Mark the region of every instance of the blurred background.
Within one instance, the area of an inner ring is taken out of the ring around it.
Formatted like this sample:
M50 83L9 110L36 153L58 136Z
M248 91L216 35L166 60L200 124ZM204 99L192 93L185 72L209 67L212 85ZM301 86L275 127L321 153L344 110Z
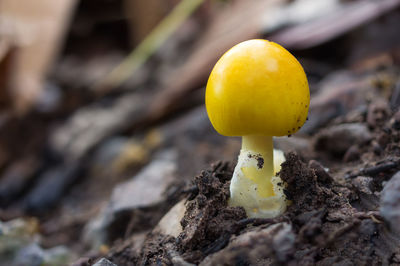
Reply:
M64 265L81 257L105 255L115 243L133 235L140 239L179 198L194 176L214 162L224 160L235 161L240 148L240 139L219 136L209 123L204 106L205 85L212 67L224 52L241 41L256 38L264 38L281 44L293 53L303 65L308 76L312 97L308 121L298 133L291 137L277 138L275 145L285 151L294 150L307 159L314 158L319 146L315 142L315 135L336 119L352 114L355 121L366 114L368 105L379 98L386 108L396 109L400 104L399 64L400 56L400 0L95 0L0 0L0 265ZM351 155L345 150L331 148L323 160L330 168L351 160ZM43 264L30 264L33 260Z

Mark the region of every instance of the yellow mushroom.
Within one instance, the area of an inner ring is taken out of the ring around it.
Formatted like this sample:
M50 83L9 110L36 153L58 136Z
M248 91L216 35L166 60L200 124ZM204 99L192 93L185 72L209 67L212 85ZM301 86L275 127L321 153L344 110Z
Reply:
M286 202L280 178L275 176L274 166L273 136L282 136L292 134L299 130L306 120L309 106L310 98L308 83L304 70L296 58L280 45L266 40L257 39L243 42L233 47L222 56L213 68L208 81L206 91L206 106L209 118L216 131L225 136L242 136L242 147L232 179L230 189L231 197L228 203L232 206L243 206L249 217L275 217L283 213L286 209ZM279 161L284 160L283 154L280 153L275 169L280 165Z

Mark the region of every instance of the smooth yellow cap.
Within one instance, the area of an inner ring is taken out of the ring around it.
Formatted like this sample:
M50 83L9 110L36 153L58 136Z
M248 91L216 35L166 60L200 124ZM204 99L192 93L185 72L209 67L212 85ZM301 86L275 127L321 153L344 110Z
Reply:
M226 136L264 135L269 136L282 136L296 133L306 121L310 100L310 94L307 80L304 70L296 58L280 45L266 40L257 39L243 42L233 47L222 56L213 68L208 81L206 91L206 108L212 124L219 133Z

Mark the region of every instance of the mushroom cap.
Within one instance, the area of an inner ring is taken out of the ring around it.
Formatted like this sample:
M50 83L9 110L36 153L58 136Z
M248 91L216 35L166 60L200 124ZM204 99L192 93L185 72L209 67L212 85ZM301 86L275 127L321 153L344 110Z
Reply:
M266 40L257 39L243 42L230 49L218 60L209 77L206 89L206 106L208 115L213 126L221 135L230 136L260 135L271 136L282 136L296 133L306 121L310 100L309 88L305 72L296 58L280 45Z

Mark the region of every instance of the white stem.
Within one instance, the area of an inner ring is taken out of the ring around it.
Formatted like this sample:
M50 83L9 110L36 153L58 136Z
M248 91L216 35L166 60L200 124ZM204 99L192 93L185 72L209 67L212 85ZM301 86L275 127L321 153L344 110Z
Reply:
M282 183L279 177L274 176L273 140L271 136L244 136L242 140L242 148L238 159L238 163L235 168L230 187L231 197L228 203L232 206L241 206L245 208L246 212L249 217L261 217L268 218L275 217L283 213L286 208L286 202L282 187L278 186L278 183Z

